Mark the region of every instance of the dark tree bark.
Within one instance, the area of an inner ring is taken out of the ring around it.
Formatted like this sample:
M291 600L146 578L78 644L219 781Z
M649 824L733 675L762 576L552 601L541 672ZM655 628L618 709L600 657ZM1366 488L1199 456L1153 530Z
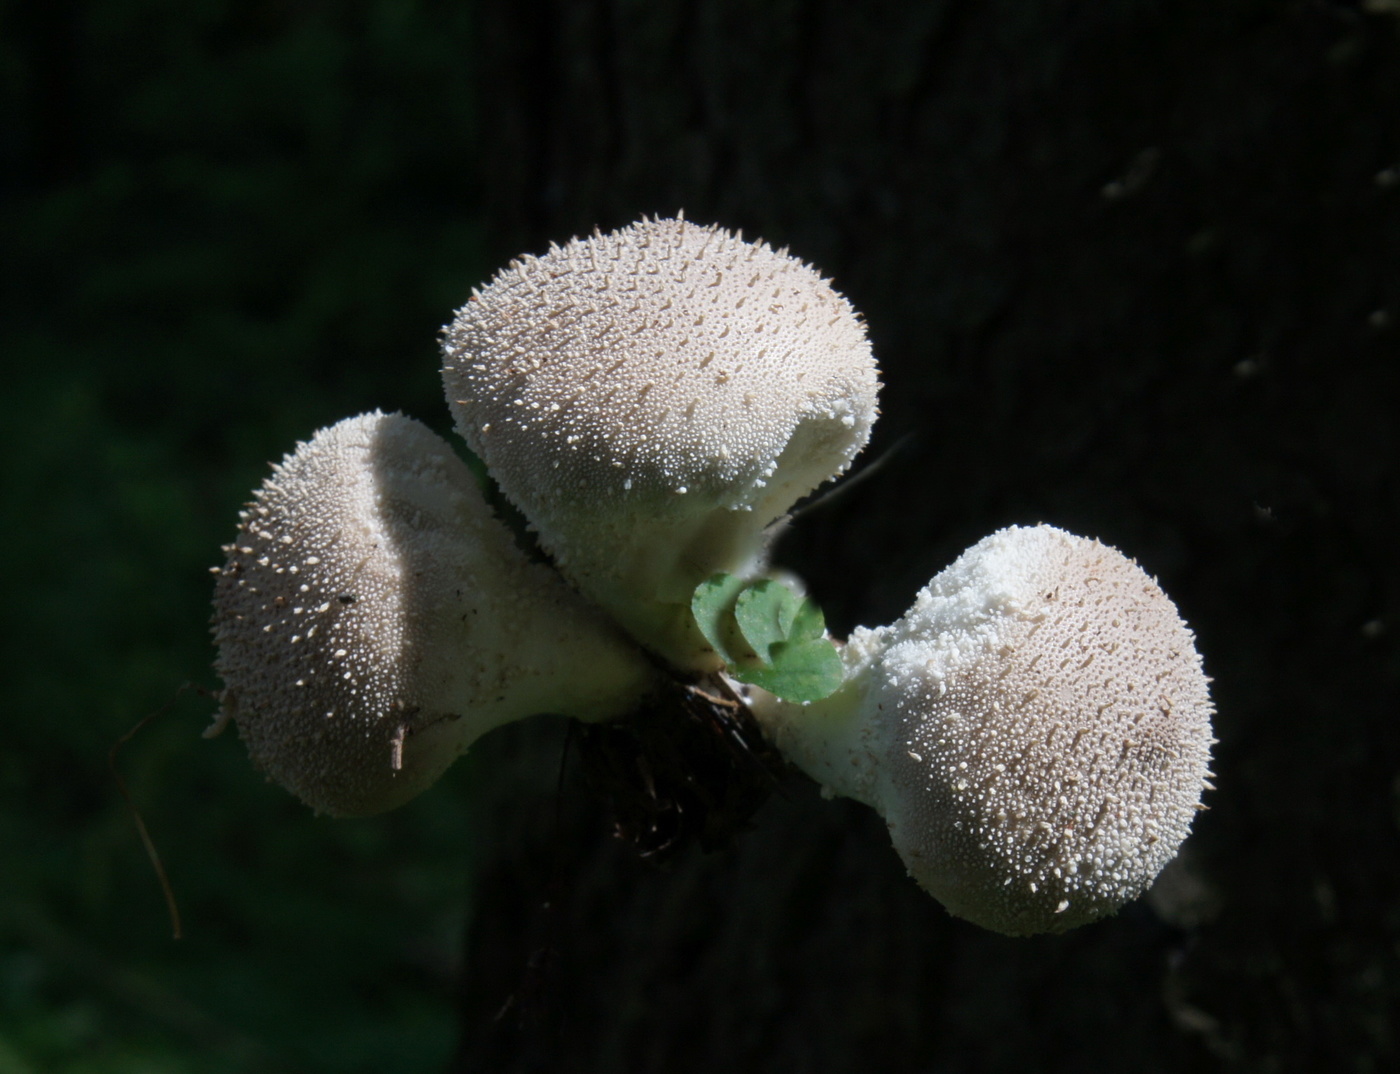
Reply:
M466 946L457 1070L530 1071L1381 1070L1395 1063L1400 993L1400 755L1394 367L1400 303L1400 21L1393 4L1241 2L822 2L487 0L479 16L484 198L495 260L653 212L740 227L819 265L867 316L887 387L871 458L889 457L879 474L797 525L778 557L805 575L836 630L894 620L925 581L970 542L1006 523L1048 521L1120 546L1160 579L1194 627L1216 684L1219 790L1165 881L1115 919L1056 938L1010 941L950 919L905 877L877 817L792 777L730 850L686 853L657 871L610 837L607 813L572 772L556 794L562 728L519 729L481 747L502 776L487 807L488 845Z

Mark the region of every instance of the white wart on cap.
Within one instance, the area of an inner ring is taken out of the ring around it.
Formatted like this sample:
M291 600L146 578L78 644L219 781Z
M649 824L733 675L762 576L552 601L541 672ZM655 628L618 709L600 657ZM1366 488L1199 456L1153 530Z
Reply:
M235 720L257 766L320 812L355 816L393 808L425 789L483 732L516 718L548 711L595 721L621 715L645 692L651 674L642 656L545 566L529 563L484 501L470 471L439 436L407 417L372 413L325 428L283 460L249 505L216 583L214 624L224 715Z
M1193 636L1161 589L1139 567L1111 548L1048 526L1005 529L979 542L933 580L899 624L876 631L858 631L846 655L852 681L836 698L809 707L758 705L759 715L785 754L833 791L863 800L881 812L910 874L954 915L1011 935L1062 931L1109 914L1144 891L1183 842L1207 784L1212 706Z
M866 442L876 413L877 373L863 326L851 306L813 268L783 253L714 228L668 219L644 221L515 261L464 307L444 333L444 385L458 428L506 494L526 515L561 569L584 593L614 613L637 637L684 666L716 662L689 627L688 601L696 584L715 571L747 571L764 552L764 530L804 495L845 468Z

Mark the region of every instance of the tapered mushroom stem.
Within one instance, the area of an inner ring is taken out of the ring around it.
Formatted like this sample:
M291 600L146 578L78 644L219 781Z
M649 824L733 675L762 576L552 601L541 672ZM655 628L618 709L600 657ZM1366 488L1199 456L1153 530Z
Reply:
M1207 787L1212 706L1193 637L1162 590L1141 569L1111 548L1048 526L1005 529L976 544L925 588L905 617L891 627L857 631L844 650L848 682L827 701L795 706L755 691L754 714L783 754L835 794L856 798L881 812L910 874L953 914L1006 934L1056 933L1111 913L1144 891L1183 841Z
M612 234L599 234L514 262L462 308L444 332L444 386L459 430L506 494L530 521L559 568L587 597L612 613L634 637L682 668L713 669L721 663L693 626L688 603L697 584L716 571L751 575L761 568L769 527L802 496L844 469L866 442L876 413L877 374L863 326L847 301L811 268L782 252L682 220L644 220Z
M374 413L343 421L320 432L283 460L249 504L216 585L214 626L224 714L235 720L256 764L317 810L336 815L368 814L393 808L425 789L481 735L496 726L534 713L553 712L596 722L624 714L647 692L654 675L643 654L544 565L530 563L486 504L470 471L441 438L410 418Z

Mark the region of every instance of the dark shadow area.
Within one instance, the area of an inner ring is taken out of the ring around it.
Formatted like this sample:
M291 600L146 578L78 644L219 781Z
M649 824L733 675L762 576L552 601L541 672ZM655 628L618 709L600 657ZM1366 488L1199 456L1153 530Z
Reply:
M0 752L0 1067L22 1071L728 1071L1386 1071L1400 1058L1400 621L1395 370L1400 334L1400 10L1392 0L914 2L539 0L73 4L0 0L1 348L7 370L5 635L12 647ZM1012 941L952 920L906 878L878 817L789 779L727 850L685 850L658 870L624 845L572 756L558 780L565 725L546 720L493 733L436 788L401 811L362 822L320 822L253 772L234 739L197 740L211 705L191 698L122 749L123 772L168 866L190 938L170 948L160 892L102 766L110 743L190 678L210 686L209 572L267 464L331 421L370 409L402 410L449 435L433 338L473 287L521 251L682 207L689 219L743 229L818 265L866 316L886 387L868 461L889 457L870 477L794 524L777 557L805 578L835 632L893 621L927 579L980 537L1006 524L1046 521L1120 547L1160 581L1197 633L1218 704L1217 785L1181 857L1150 896L1109 921L1054 938Z

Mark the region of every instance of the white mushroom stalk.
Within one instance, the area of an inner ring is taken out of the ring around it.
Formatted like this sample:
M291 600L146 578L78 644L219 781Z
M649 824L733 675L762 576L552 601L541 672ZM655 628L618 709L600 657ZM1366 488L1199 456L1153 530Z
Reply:
M214 623L224 718L235 720L256 764L315 809L334 815L370 814L395 807L426 788L483 733L517 718L548 711L597 722L622 715L644 695L652 680L650 666L641 653L544 565L530 563L485 502L470 471L439 436L407 417L372 413L324 429L283 460L247 508L216 585Z
M1139 567L1111 548L1048 526L1003 529L972 547L925 588L904 618L891 627L857 631L844 651L848 681L832 698L802 707L758 693L753 711L784 755L835 794L856 798L881 812L910 874L953 914L1008 935L1057 932L1100 918L1140 895L1177 851L1208 788L1211 702L1192 634L1162 590Z
M802 496L845 469L866 442L876 413L877 373L863 326L848 302L808 264L716 228L659 218L550 249L545 256L518 259L473 297L444 331L444 383L458 429L506 494L528 518L559 568L587 597L612 613L635 638L683 668L714 669L720 662L695 629L688 605L695 586L716 571L751 576L760 571L769 527Z

